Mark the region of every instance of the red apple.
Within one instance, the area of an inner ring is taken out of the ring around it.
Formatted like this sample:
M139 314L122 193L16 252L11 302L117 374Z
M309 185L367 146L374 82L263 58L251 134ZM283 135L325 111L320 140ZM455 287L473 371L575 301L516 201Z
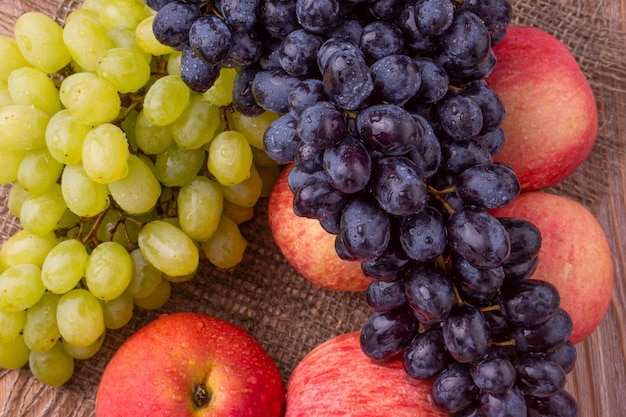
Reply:
M356 292L365 290L370 281L363 273L358 262L348 261L339 258L335 250L335 236L323 229L317 220L298 216L293 212L293 194L289 188L287 180L288 174L293 164L285 167L276 181L269 197L268 204L269 225L275 242L288 262L316 288L322 288L338 291L351 291Z
M498 63L486 80L502 100L506 113L503 129L506 137L504 148L494 159L510 164L518 174L523 191L543 189L558 183L571 174L589 154L595 142L598 129L598 118L596 102L588 81L568 48L555 37L538 28L526 26L510 26L502 42L494 47Z
M611 298L613 286L613 268L611 252L605 233L593 214L581 204L570 198L541 191L521 193L509 206L491 212L497 217L516 217L530 221L538 227L542 235L542 246L538 256L538 265L533 277L547 281L555 285L559 291L561 298L561 305L571 316L573 323L573 331L569 341L576 343L582 341L596 329L602 320L608 308Z
M248 333L236 325L198 313L176 313L161 316L136 332L121 345L107 365L100 381L96 398L96 416L101 417L171 416L181 417L190 416L233 417L237 416L264 417L280 417L284 409L284 385L275 363L259 343Z
M361 350L359 340L359 332L352 332L331 339L316 347L301 360L292 373L287 385L287 405L285 417L416 417L440 417L449 415L437 409L429 400L433 380L420 381L408 377L402 366L401 358L384 365L379 365L370 360Z

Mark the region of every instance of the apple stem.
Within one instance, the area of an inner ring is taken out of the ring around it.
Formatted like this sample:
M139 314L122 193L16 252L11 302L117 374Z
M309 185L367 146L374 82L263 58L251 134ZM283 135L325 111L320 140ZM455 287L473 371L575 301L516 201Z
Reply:
M212 397L210 392L203 383L195 386L194 390L193 401L196 408L201 408L205 406L210 402Z

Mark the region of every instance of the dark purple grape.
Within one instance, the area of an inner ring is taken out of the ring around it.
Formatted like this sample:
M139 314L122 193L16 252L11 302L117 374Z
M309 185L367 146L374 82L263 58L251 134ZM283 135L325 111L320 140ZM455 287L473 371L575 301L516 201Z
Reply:
M342 24L333 29L330 33L329 32L327 38L337 38L342 39L358 44L360 40L363 29L362 24L358 20L350 19L345 19Z
M497 343L511 341L511 333L514 327L502 314L500 310L496 309L489 309L483 312L483 315L490 329L490 335L491 341Z
M158 11L167 4L175 0L145 0L146 5L150 8L155 11Z
M412 114L418 128L418 135L421 139L417 143L416 147L409 151L405 156L415 163L419 178L425 178L430 177L437 172L442 160L442 152L440 143L429 121L425 118L417 114Z
M532 260L538 255L541 248L542 238L539 228L530 221L519 218L503 217L505 218L497 218L506 229L509 234L511 243L511 253L504 266L510 266L525 263Z
M255 30L247 30L245 31L233 32L230 47L227 54L224 58L221 63L224 67L233 68L239 68L248 66L258 62L263 52L263 47L261 39ZM282 110L281 114L287 112Z
M195 20L188 31L189 43L192 49L201 57L209 63L215 65L221 62L227 55L232 42L232 35L231 30L224 20L212 14L208 14L202 16Z
M517 360L515 364L517 376L516 386L522 391L524 395L530 395L534 397L547 397L553 395L564 387L566 378L566 374L561 366L554 362L539 355L524 355Z
M486 60L491 49L490 35L483 21L475 14L469 11L461 10L455 14L452 24L441 37L441 46L448 57L455 63L464 67L473 66L477 66Z
M493 393L483 392L480 396L480 408L481 416L486 417L527 417L527 409L524 397L522 393L517 387L513 387L513 388L503 393Z
M455 140L460 141L466 141L471 139L481 132L483 125L483 118L481 109L477 102L472 98L455 90L451 90L440 100L436 103L435 108L439 124L445 133Z
M314 147L306 143L300 141L296 149L294 160L296 166L303 171L308 172L314 172L323 170L323 160L324 150L319 148Z
M323 74L327 65L329 58L336 52L342 52L349 51L358 54L363 54L358 46L358 41L355 43L348 39L336 37L330 37L320 47L317 54L317 62L319 71Z
M375 18L381 20L391 20L399 14L404 4L404 0L374 0L367 3L371 3L368 8L370 14Z
M481 207L488 209L493 209L503 207L507 205L516 197L520 194L521 190L520 182L514 170L506 164L500 163L493 163L487 165L483 164L475 165L468 168L461 172L457 178L456 185L457 194L466 205Z
M421 81L419 73L416 66L408 56L399 54L390 54L376 61L370 68L374 86L374 90L373 94L384 102L401 105L403 104L416 94L420 86Z
M493 89L483 80L478 80L468 83L463 89L463 91L476 101L481 108L483 119L483 126L481 132L481 134L493 131L501 126L504 120L505 114L505 109L503 104Z
M508 233L502 224L484 209L480 209L468 207L462 210L457 210L450 216L447 227L450 245L454 251L473 265L479 268L495 268L501 266L510 254L510 243Z
M340 235L347 249L356 259L363 260L376 258L382 254L386 248L390 239L391 226L388 214L381 208L368 198L359 196L350 201L343 210L340 226Z
M558 290L554 285L545 281L533 279L526 279L524 280L507 280L501 288L500 303L503 315L511 322L519 326L525 327L537 325L546 321L559 309L560 297Z
M301 142L297 132L297 120L289 113L281 116L272 122L265 131L263 137L263 149L268 156L274 161L279 164L286 164L294 160L297 150Z
M450 362L451 358L445 347L442 331L439 329L430 329L416 336L411 342L404 352L403 357L403 366L406 372L411 378L420 379L426 379L434 377L442 371Z
M258 66L250 66L239 70L238 70L234 80L233 91L233 105L236 110L242 114L249 117L254 117L260 115L265 111L262 107L258 105L253 96L252 91L252 84L255 76L260 69Z
M361 268L365 276L373 280L388 281L399 279L402 275L404 268L411 264L411 260L401 246L398 240L392 237L386 249L382 254L375 258L361 262ZM396 232L391 235L396 237Z
M258 71L252 82L252 94L258 105L268 111L280 114L284 114L288 112L288 98L290 93L302 80L298 77L292 76L288 74L281 68L277 69Z
M257 21L260 12L261 4L261 0L215 0L215 7L223 18L234 31L239 32L243 32L251 29Z
M415 121L411 114L399 106L391 104L380 104L368 107L357 114L356 121L356 127L359 135L372 150L383 153L387 155L401 155L407 153L417 146L419 138L419 132Z
M297 131L302 141L314 147L325 149L331 147L339 142L344 138L345 132L345 123L344 116L338 108L328 101L320 101L303 110L298 121Z
M425 206L428 195L428 191L426 183L419 177L417 168L413 162L407 158L402 156L387 156L375 161L372 165L372 172L370 184L372 193L378 202L388 213L398 216L404 216L418 212Z
M456 176L466 169L474 165L481 164L489 164L493 162L493 158L488 151L473 140L465 141L458 141L448 140L441 143L442 160L441 164L443 172Z
M424 34L418 29L416 19L416 11L414 2L409 1L405 3L394 22L402 32L404 36L404 45L407 50L414 55L425 55L431 53L437 48L437 44L433 38Z
M433 59L443 67L448 74L452 85L459 87L470 82L486 78L491 72L497 63L497 59L494 51L491 49L485 61L478 65L474 65L464 66L455 62L447 55L445 53L434 56Z
M442 322L442 327L444 339L447 349L456 361L464 363L471 363L476 361L482 357L486 352L489 345L489 328L481 311L471 304L464 304L454 306L450 313Z
M308 79L301 82L289 93L288 100L288 107L289 111L294 117L299 118L302 112L308 107L320 101L328 101L328 97L324 90L324 86L322 81L318 79Z
M336 188L345 193L355 193L363 190L370 180L372 168L372 163L371 158L367 150L361 141L353 136L347 135L337 144L325 150L323 156L323 167L330 180L331 184Z
M263 0L259 18L268 34L279 39L283 39L291 32L301 27L297 19L296 10L296 0L291 0L287 1L281 0Z
M323 42L322 38L304 29L298 29L286 35L281 44L279 50L279 60L282 68L290 75L298 76L312 73L317 70L317 51Z
M480 411L479 406L474 404L472 404L467 407L455 413L454 412L454 417L482 417L482 415Z
M337 51L328 56L323 67L323 79L326 92L332 101L336 103L342 110L356 110L360 108L373 91L374 87L369 67L362 53L358 50L347 49ZM345 44L350 43L344 40Z
M527 408L527 417L578 417L578 405L575 399L566 390L562 390L554 395L546 398L542 398L529 396L525 397Z
M266 70L282 68L280 64L279 55L280 57L280 47L281 41L280 39L272 37L262 42L262 53L259 59L258 64L262 70Z
M369 307L374 311L387 311L406 306L408 302L404 286L404 281L401 279L391 281L373 281L369 284L365 294L366 301Z
M207 91L211 87L213 86L220 73L220 67L207 62L199 56L187 45L183 49L181 56L180 64L181 78L188 87L195 92L200 93Z
M451 262L452 272L458 284L460 290L466 289L472 292L476 292L484 294L490 300L494 298L499 292L500 288L504 281L505 277L504 271L502 267L488 268L477 268L464 258L458 255L454 255Z
M503 265L503 269L505 273L505 280L518 280L530 278L536 270L538 265L539 258L538 256L528 261L520 264L514 265L509 265L505 262Z
M459 8L471 11L480 17L484 22L491 36L491 42L493 47L500 42L506 33L506 29L511 22L512 14L512 7L508 0L466 0L458 4Z
M552 351L556 349L568 340L571 334L573 325L571 318L567 312L560 307L548 320L538 325L525 328L519 327L514 330L512 335L515 339L517 348L520 352L527 353L543 353Z
M420 87L416 94L416 100L426 103L435 103L442 99L447 94L449 85L449 77L444 68L429 57L419 57L414 59L414 62L419 72L421 81Z
M516 381L516 370L515 366L510 359L499 350L495 349L489 349L484 356L477 361L471 364L471 375L476 385L484 392L499 394L505 393L515 385Z
M421 210L413 214L403 217L401 224L401 232L400 239L402 246L409 257L417 261L423 262L432 261L443 255L446 248L446 230L443 218L439 211L427 205Z
M334 248L336 253L340 259L347 261L358 261L358 259L353 256L347 249L344 242L341 238L341 236L337 233L334 240ZM330 216L335 216L335 213Z
M411 341L418 330L419 323L407 308L400 308L394 310L383 312L376 312L368 318L361 331L360 338L360 343L362 351L371 359L378 362L382 362L387 361L399 355Z
M504 146L505 140L505 136L504 131L501 127L492 131L479 134L472 139L477 143L483 147L492 155L496 155L501 151Z
M320 219L319 222L323 229L329 233L334 235L338 235L340 228L340 222L341 212L337 212L332 214L331 214Z
M432 387L432 398L435 405L444 411L450 413L455 413L460 411L471 405L477 398L480 392L479 388L475 385L470 374L469 365L457 362L451 362L436 378Z
M342 23L343 19L339 0L296 0L296 13L298 21L302 27L316 34L324 35L334 28L338 26Z
M450 0L422 0L417 2L416 3L416 22L419 30L426 35L436 37L442 35L452 24L454 16L454 8Z
M402 33L396 25L390 22L384 21L374 21L364 26L362 32L359 45L365 55L371 59L378 60L389 55L399 54L402 50L404 45L404 41Z
M576 348L574 344L568 341L567 341L551 352L547 353L545 357L561 366L565 373L567 374L573 370L577 357L577 353Z
M295 214L299 216L320 219L327 216L342 210L349 200L349 196L333 187L328 180L325 174L320 175L313 174L310 179L303 185L297 188L294 193L293 209Z
M445 319L453 308L455 301L455 296L453 287L449 279L443 270L430 264L418 264L407 270L405 278L405 287L410 305L421 322L427 325L438 323Z
M293 166L289 171L287 179L288 186L290 190L294 193L299 188L307 185L312 184L320 180L327 181L327 178L325 174L322 170L315 172L311 172L311 173L303 171L296 166Z
M164 5L157 11L152 24L152 30L155 37L160 43L170 46L174 48L179 48L188 42L190 29L196 20L202 16L200 9L196 5L187 3L182 1L173 1Z

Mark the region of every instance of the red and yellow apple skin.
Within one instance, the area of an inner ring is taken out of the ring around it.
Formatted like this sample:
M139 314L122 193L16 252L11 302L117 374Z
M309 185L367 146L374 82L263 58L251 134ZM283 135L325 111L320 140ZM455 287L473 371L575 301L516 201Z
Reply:
M495 217L516 217L530 221L538 227L542 236L542 246L539 253L538 265L533 277L552 283L559 291L561 299L561 306L572 317L573 331L569 340L573 343L579 343L590 335L600 324L610 304L613 287L613 267L611 251L605 234L601 226L593 214L581 204L571 198L542 191L534 191L521 194L506 207L491 211Z
M121 345L107 365L100 382L96 398L96 417L138 417L142 416L161 417L280 417L284 410L284 384L275 363L261 345L246 331L231 323L197 313L176 313L161 316L136 332ZM206 388L208 399L206 404L198 407L194 398L200 385Z
M441 417L449 415L439 410L430 402L429 397L432 387L432 380L419 381L408 377L399 358L382 366L373 362L362 352L359 342L359 332L352 332L335 337L319 345L307 354L298 364L292 373L287 385L287 398L286 417Z
M565 45L554 36L538 28L527 26L510 26L502 42L494 47L497 64L486 80L502 101L506 111L503 127L506 139L503 149L495 156L494 160L508 163L518 173L522 191L537 190L557 184L570 175L589 154L595 142L598 130L598 117L596 101L589 83L574 57Z
M364 291L367 287L370 281L363 273L358 262L342 260L335 251L335 236L323 229L317 220L298 216L293 212L293 195L288 185L288 173L294 164L290 164L284 168L274 185L268 200L268 211L269 225L275 242L286 259L298 273L308 280L314 288L323 288L335 291L355 292Z

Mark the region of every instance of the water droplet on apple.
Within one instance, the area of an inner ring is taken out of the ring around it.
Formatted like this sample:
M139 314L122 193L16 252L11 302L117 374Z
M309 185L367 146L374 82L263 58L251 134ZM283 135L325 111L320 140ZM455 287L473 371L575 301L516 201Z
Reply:
M190 346L188 342L185 341L181 343L180 346L182 349L186 349Z
M154 404L151 406L151 410L155 412L157 412L161 410L161 409L160 405L156 404Z
M178 393L173 393L171 397L175 402L179 402L179 403L183 402L183 397L182 395Z
M254 376L250 376L247 381L251 384L254 385L258 383L256 382L258 382L256 377Z

